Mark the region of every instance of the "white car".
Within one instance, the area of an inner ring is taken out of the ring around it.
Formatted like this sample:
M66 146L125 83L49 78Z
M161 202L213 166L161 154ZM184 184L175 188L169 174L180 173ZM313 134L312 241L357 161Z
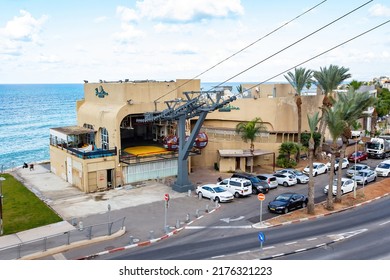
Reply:
M328 170L327 166L323 163L318 162L314 162L313 165L313 175L314 177L321 174L325 174L329 171ZM303 173L308 174L309 174L310 170L310 166L308 165L303 169Z
M353 191L355 187L355 183L354 180L347 178L341 178L341 193L344 194ZM333 195L336 195L337 193L337 182L338 182L337 178L333 180L333 190L332 188ZM324 189L324 193L326 194L328 193L329 185L326 185Z
M357 174L353 175L351 179L356 181L359 184L368 184L368 183L376 181L377 177L375 171L371 170L361 170L363 171L359 171Z
M237 198L241 196L248 196L252 194L252 184L250 180L239 178L227 178L217 183L217 185L228 191L232 194Z
M385 160L378 164L376 168L375 167L375 171L377 175L377 176L381 176L386 177L390 176L390 160Z
M275 176L279 185L282 185L286 187L295 185L296 183L297 185L297 180L295 176L286 172L284 173L276 173L272 175Z
M349 168L346 173L346 174L348 177L352 177L354 174L364 170L370 170L370 167L368 165L364 164L358 164L354 165L350 167Z
M196 190L195 191L199 198L205 197L217 202L228 202L233 201L234 197L231 193L216 184L206 184L208 185L197 186Z
M341 168L344 169L349 167L349 162L347 158L343 158L342 161ZM340 158L336 158L335 161L335 170L338 170L339 166ZM326 165L328 169L329 172L330 170L331 164L329 161Z
M300 171L295 169L289 168L285 168L287 169L283 169L276 172L279 173L288 173L296 177L298 185L299 184L303 184L308 183L309 179L309 177L307 175Z

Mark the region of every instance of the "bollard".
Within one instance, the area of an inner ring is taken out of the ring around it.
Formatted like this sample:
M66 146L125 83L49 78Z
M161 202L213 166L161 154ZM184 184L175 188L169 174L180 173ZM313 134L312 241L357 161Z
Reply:
M196 209L196 216L198 219L199 215L199 209Z
M132 235L130 235L129 238L129 244L132 245L134 244L134 239Z
M168 225L166 225L165 229L165 233L168 234L170 230L170 226Z
M83 231L84 229L83 223L81 220L78 225L80 231Z
M150 239L154 239L154 232L152 229L149 233Z
M219 206L217 199L215 202L215 208L218 208L218 204Z
M190 215L191 214L187 213L186 218L186 223L190 222Z
M72 218L71 223L74 227L75 226L77 225L77 218Z
M209 213L209 205L207 203L205 212L208 213Z
M176 229L180 228L180 222L178 218L176 221Z
M189 188L188 193L188 197L191 197L191 190Z

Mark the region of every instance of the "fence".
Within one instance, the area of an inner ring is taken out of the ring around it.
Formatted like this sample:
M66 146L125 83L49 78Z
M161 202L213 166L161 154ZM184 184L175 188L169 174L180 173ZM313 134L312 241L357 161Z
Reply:
M123 229L124 225L125 217L124 217L117 220L105 223L87 226L83 226L81 224L73 230L58 234L43 237L26 242L22 242L18 244L0 248L0 260L9 260L18 259L39 253L43 253L49 250L62 246L70 245L74 243L93 239L98 237L109 236Z

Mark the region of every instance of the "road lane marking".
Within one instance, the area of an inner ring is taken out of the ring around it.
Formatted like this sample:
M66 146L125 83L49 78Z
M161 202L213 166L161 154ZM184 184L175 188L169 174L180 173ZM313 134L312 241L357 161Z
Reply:
M250 225L246 225L248 226L186 226L185 229L218 229L252 229L252 226Z
M390 223L390 221L385 221L387 222L384 222L378 225L380 225L380 226Z

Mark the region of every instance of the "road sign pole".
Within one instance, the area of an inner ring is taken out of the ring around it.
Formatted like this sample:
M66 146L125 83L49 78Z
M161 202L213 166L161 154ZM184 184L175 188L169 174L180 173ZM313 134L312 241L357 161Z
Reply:
M261 200L260 203L260 225L262 225L262 208L263 200Z

